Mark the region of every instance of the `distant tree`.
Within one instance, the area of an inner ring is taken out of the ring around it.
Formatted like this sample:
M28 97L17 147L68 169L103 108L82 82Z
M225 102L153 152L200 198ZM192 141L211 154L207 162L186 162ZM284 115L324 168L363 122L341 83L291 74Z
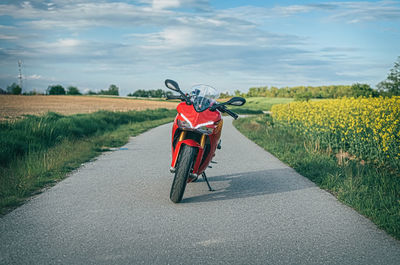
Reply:
M35 89L34 89L30 91L28 91L23 93L23 95L42 95L44 94L40 92Z
M382 94L390 96L395 95L400 95L400 55L397 60L394 64L394 66L390 71L390 72L385 80L379 83L377 86L379 90Z
M309 92L304 92L296 93L295 96L295 100L298 101L309 101L312 97L312 93L308 91Z
M81 93L77 87L73 86L69 86L67 89L67 94L70 95L81 95Z
M147 95L146 91L144 90L139 89L132 93L130 93L126 96L137 97L145 97L145 93Z
M165 91L161 89L153 90L145 90L139 89L132 93L130 93L126 96L139 97L145 97L158 98L162 98L167 96L168 95L172 95L172 92L170 91Z
M53 86L49 86L47 90L47 94L52 95L65 95L66 93L65 88L60 85L51 85Z
M319 86L315 87L309 86L283 87L282 88L272 87L264 86L266 87L254 87L250 88L247 94L240 94L249 97L274 97L295 98L300 99L311 94L311 98L339 98L345 96L352 96L351 86L345 85L337 85L333 86Z
M119 89L116 85L112 84L110 85L108 90L111 95L119 95Z
M151 97L157 98L161 98L165 96L165 91L162 90L162 89L158 89L156 90L152 90L151 93Z
M22 88L18 85L16 83L12 83L11 85L7 87L7 90L8 94L18 95L21 94L22 90Z
M0 94L7 94L7 91L1 88L0 89Z
M97 95L97 93L91 90L90 90L85 94L90 95Z
M227 98L231 97L228 91L224 92L226 93L221 92L223 93L220 93L219 98Z
M367 84L364 84L356 83L351 86L351 96L356 97L360 97L362 96L367 97L372 96L374 97L378 96L379 93L373 89Z
M119 89L116 85L112 84L110 85L108 90L102 90L97 94L106 95L117 95L118 97L119 93Z
M240 90L235 90L234 93L235 96L239 97L241 94Z

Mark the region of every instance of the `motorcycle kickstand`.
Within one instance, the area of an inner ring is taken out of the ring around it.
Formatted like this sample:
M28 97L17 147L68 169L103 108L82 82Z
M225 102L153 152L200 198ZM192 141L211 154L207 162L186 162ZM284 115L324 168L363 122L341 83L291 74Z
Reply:
M207 185L208 185L209 191L214 191L211 187L209 183L206 175L204 171L202 174L203 179L205 180Z

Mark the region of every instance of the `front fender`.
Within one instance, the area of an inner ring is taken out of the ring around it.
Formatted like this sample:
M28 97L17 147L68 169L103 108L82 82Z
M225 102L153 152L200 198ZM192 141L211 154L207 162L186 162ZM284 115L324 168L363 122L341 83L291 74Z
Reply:
M199 149L199 152L196 161L195 165L194 172L196 172L196 165L198 169L199 164L197 160L201 159L202 158L203 148L200 146L201 145L192 139L186 139L182 141L180 141L176 144L174 152L172 158L171 168L175 168L178 157L182 144L184 144L190 146L195 147Z

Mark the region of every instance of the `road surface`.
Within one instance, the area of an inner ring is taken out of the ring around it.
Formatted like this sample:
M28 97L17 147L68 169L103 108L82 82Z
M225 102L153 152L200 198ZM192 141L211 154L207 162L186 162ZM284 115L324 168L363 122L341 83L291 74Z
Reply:
M86 164L66 179L0 219L0 264L210 264L400 264L400 243L379 229L367 219L348 207L343 205L327 192L321 190L309 181L240 134L226 118L223 131L222 146L215 158L218 163L208 170L209 181L216 192L209 192L204 181L188 184L182 204L175 204L169 201L169 191L173 175L169 173L170 159L170 124L156 128L134 138L120 150L104 153L95 161Z

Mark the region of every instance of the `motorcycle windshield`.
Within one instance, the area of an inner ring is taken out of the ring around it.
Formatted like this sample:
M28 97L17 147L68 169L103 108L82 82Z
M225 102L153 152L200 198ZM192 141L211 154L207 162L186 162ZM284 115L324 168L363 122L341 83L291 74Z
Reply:
M207 109L214 104L215 100L218 98L219 94L216 89L210 86L206 85L197 85L191 88L191 99L194 107L197 112L201 112Z

